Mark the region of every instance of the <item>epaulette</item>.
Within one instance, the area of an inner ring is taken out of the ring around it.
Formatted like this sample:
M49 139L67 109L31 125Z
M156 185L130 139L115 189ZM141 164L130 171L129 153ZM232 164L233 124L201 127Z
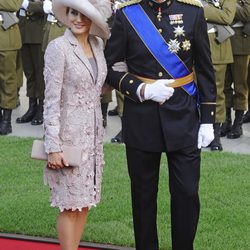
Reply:
M180 2L192 5L200 7L203 7L202 3L198 0L178 0L176 1Z
M143 0L132 0L130 1L129 1L122 3L118 5L118 9L120 9L124 7L139 3Z

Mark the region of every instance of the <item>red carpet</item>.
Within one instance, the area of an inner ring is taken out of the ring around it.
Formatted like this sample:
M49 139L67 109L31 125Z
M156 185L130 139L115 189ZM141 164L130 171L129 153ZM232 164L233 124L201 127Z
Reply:
M37 242L20 240L10 239L0 238L0 250L60 250L60 248L58 244L47 243L41 242ZM79 247L79 250L101 250L99 249L93 248L89 248Z

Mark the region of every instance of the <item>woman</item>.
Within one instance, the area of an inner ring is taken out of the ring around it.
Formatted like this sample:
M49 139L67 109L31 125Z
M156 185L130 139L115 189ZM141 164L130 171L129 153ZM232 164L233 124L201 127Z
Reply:
M45 183L49 185L51 192L51 206L60 208L60 212L57 222L58 237L63 250L77 250L85 225L88 209L97 204L100 198L103 158L102 143L103 133L100 97L107 70L103 52L103 39L108 39L109 31L106 19L111 13L109 1L97 0L53 0L53 11L58 20L68 27L64 35L52 41L45 52L45 65L44 74L46 87L45 92L44 114L45 148L48 155L48 161L44 176ZM61 149L61 144L76 146L82 148L81 162L79 167L70 167Z

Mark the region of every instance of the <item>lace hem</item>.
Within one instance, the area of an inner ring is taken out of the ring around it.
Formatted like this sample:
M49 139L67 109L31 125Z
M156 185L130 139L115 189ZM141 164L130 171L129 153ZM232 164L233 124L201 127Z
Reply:
M50 206L54 208L59 208L60 212L63 212L65 210L70 210L74 211L78 210L80 212L83 210L81 209L88 207L89 211L92 208L97 206L97 205L100 201L95 202L97 203L82 204L78 206L64 206L57 204L55 203L57 202L51 202Z

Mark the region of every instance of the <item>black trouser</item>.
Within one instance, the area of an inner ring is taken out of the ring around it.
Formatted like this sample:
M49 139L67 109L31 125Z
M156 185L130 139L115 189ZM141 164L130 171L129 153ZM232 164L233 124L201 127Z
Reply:
M25 75L27 79L27 96L31 98L37 98L41 100L45 99L44 98L44 90L45 88L43 72L44 64L44 55L42 52L41 48L41 44L23 44L21 54L22 52L22 58L23 68Z
M172 239L172 244L173 250L192 250L198 222L200 206L199 201L198 190L200 174L200 152L197 148L192 147L176 151L167 153L169 173L169 180L171 199L171 217ZM126 146L127 159L128 163L128 169L131 181L132 203L133 211L134 231L137 250L159 250L156 222L157 212L157 199L159 172L161 153L147 152L142 151Z

